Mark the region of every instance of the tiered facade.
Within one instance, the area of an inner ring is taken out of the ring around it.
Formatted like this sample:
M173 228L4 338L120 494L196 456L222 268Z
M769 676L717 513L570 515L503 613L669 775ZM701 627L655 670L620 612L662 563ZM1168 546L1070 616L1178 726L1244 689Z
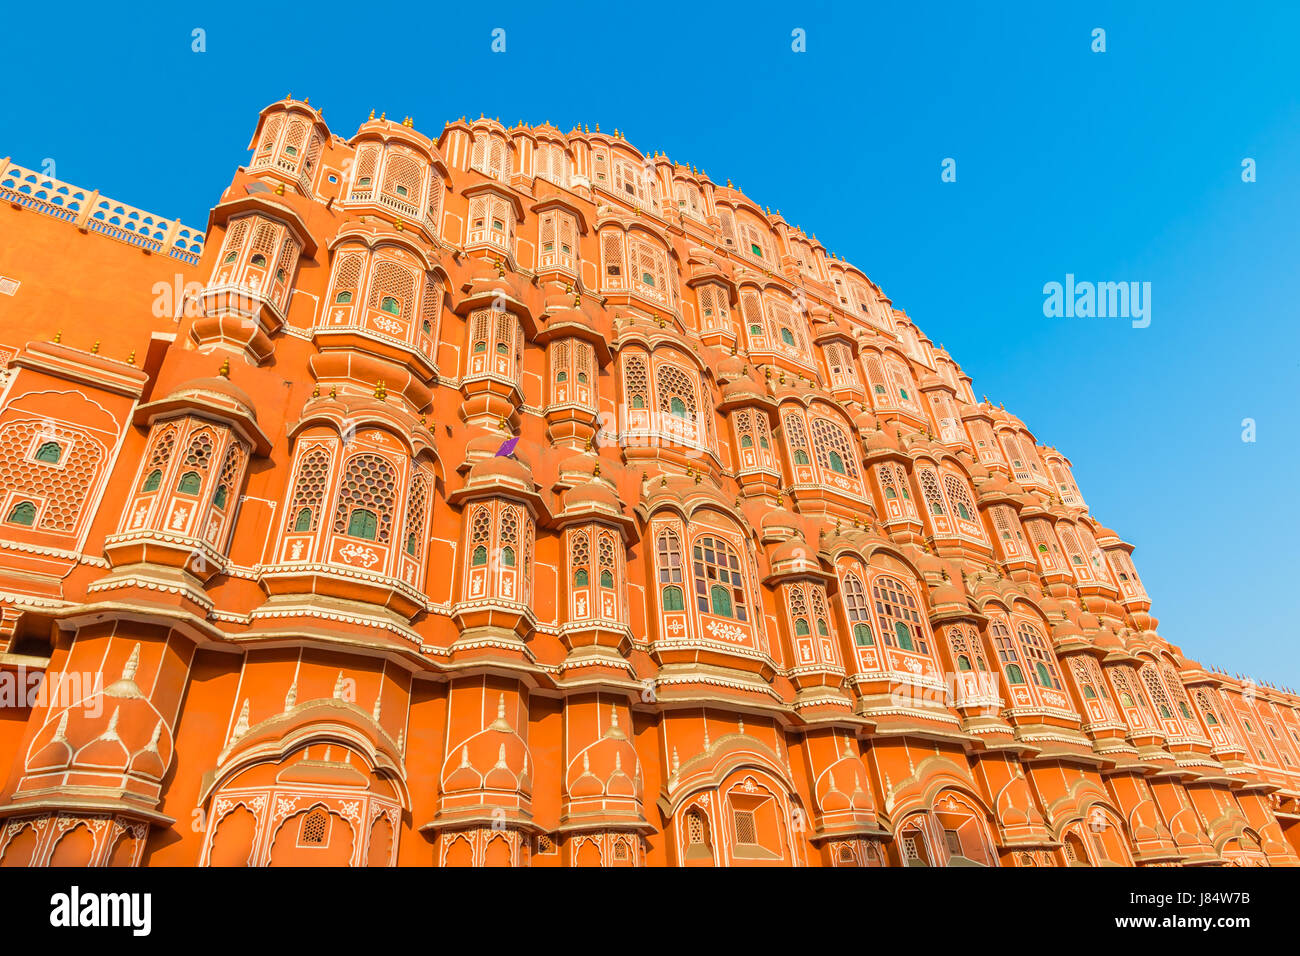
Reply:
M1296 864L1300 830L1300 702L1293 694L1203 667L1160 636L1127 542L1091 516L1066 459L1002 407L975 398L969 377L861 272L732 186L596 130L452 121L436 140L381 116L344 141L309 103L286 98L261 112L248 162L216 201L205 235L6 162L0 163L0 677L25 691L0 709L0 865L999 865Z

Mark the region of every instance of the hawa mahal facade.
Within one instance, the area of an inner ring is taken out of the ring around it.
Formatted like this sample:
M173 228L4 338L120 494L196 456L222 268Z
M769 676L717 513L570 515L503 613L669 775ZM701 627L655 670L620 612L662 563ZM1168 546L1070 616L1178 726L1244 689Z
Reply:
M604 132L457 120L432 140L407 121L371 117L345 141L308 102L288 98L262 110L243 166L198 231L0 160L0 697L0 865L1064 866L1300 863L1300 702L1294 694L1202 666L1159 635L1129 544L1090 513L1066 458L1004 408L975 398L970 378L860 271L734 187Z

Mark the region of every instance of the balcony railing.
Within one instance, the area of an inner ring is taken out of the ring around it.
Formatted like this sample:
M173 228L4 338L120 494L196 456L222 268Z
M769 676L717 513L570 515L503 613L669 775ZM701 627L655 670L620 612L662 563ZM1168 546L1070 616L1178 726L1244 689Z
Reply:
M100 233L122 242L157 253L169 255L191 264L197 264L203 251L205 231L182 225L178 220L164 218L102 196L98 192L71 185L5 160L0 160L0 197L23 207L73 223L82 230Z

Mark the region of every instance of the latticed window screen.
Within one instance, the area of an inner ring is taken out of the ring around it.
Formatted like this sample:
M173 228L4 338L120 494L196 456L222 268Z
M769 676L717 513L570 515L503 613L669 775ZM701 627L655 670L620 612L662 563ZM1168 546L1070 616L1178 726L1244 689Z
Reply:
M285 151L294 150L290 155L297 155L302 149L308 130L308 125L302 118L294 118L289 124L288 130L284 140Z
M380 154L380 147L376 145L367 145L359 148L354 166L354 174L352 184L352 193L362 193L368 196L374 189L374 177L377 172Z
M1142 666L1139 673L1161 717L1165 719L1174 719L1171 706L1158 672L1154 665L1147 664Z
M325 844L328 827L328 815L326 811L318 808L308 813L303 819L301 826L299 844L306 846L317 846Z
M280 114L275 114L268 119L263 131L263 135L258 148L259 157L265 153L271 153L278 138L284 123L284 117Z
M846 431L840 426L826 418L814 417L811 421L813 444L818 464L823 470L843 471L848 477L856 479L859 473L858 464ZM837 457L843 469L833 468L832 454Z
M614 230L607 230L601 234L601 248L602 252L604 284L616 288L622 288L625 284L623 280L624 274L623 237L620 233Z
M410 203L418 208L421 200L423 171L422 166L409 156L390 146L386 157L383 186L383 190L390 195Z
M695 587L698 608L701 612L734 618L743 622L748 620L743 572L736 551L721 538L710 535L701 535L695 539L693 550Z
M1166 662L1161 664L1160 671L1170 696L1189 725L1193 724L1189 703L1185 688L1177 673L1171 665Z
M664 413L687 419L693 422L697 420L698 410L694 377L692 373L678 366L667 363L659 363L655 370L659 410Z
M166 425L158 428L154 439L154 443L148 461L147 468L154 468L165 465L170 459L175 446L177 435L177 428L173 425Z
M408 555L417 556L422 552L428 481L424 474L417 472L412 476L408 496L407 511L403 539L403 545Z
M611 533L605 532L600 535L598 543L598 560L600 571L600 586L604 588L613 588L616 583L616 564L614 538Z
M947 514L937 478L932 470L928 468L923 468L918 471L918 475L924 497L929 510L932 514L941 516Z
M1135 707L1147 713L1149 708L1139 688L1135 672L1126 665L1117 665L1107 669L1120 697L1121 704L1127 707Z
M665 529L658 535L656 549L659 580L660 584L681 584L683 580L683 569L681 545L679 535L673 529Z
M414 314L417 282L416 274L414 270L388 259L380 259L375 262L371 275L368 307L393 314L405 322L409 322ZM384 308L385 304L395 299L397 311L393 313L391 307Z
M837 384L853 384L853 362L850 350L847 346L841 343L831 343L826 349L826 357L832 380Z
M809 613L804 585L800 584L787 586L787 601L796 636L808 636L811 632L811 626L809 622Z
M964 481L955 475L948 474L944 476L944 486L953 514L957 517L970 522L975 522L977 513L969 492L966 487Z
M867 357L865 363L872 396L873 403L881 407L893 407L896 403L896 398L889 386L881 359L873 354Z
M1049 651L1042 635L1036 626L1023 622L1017 626L1017 632L1027 665L1030 667L1035 683L1044 688L1060 690L1061 686L1054 655Z
M76 528L87 496L91 491L105 456L102 444L79 429L29 419L6 423L0 431L0 494L11 491L42 496L46 501L39 520L39 530L69 534ZM58 464L33 457L28 453L33 443L46 438L61 448ZM19 523L30 525L37 515L32 502L18 502L16 497L14 502L29 518Z
M691 809L686 815L687 842L693 846L703 846L707 844L707 831L703 814L697 809Z
M590 582L590 547L588 535L583 531L578 531L573 533L570 539L570 560L573 584L577 587L586 587Z
M810 464L808 439L802 415L796 412L790 412L783 417L783 426L787 443L789 447L792 464Z
M752 810L736 809L733 812L735 838L737 845L757 845L758 841L755 815Z
M334 532L340 534L348 533L351 516L356 509L365 509L376 517L376 540L382 544L390 544L396 487L396 471L386 460L375 454L358 454L349 459L345 466L337 498Z
M854 632L855 643L870 643L859 640L862 635L858 630L859 625L870 626L869 607L863 582L857 573L851 572L844 577L842 593L847 617ZM865 636L870 637L869 630Z
M917 601L911 590L900 580L888 575L879 575L873 580L872 593L881 632L887 644L909 651L928 654L928 641L922 628Z
M366 257L364 253L356 252L340 253L335 261L333 288L328 305L348 304L356 301Z
M999 661L1006 666L1013 683L1023 683L1023 672L1019 667L1020 658L1010 634L1009 630L1004 622L998 619L993 619L989 626L990 632ZM1017 669L1014 673L1010 671L1011 665L1015 665Z
M951 829L944 829L945 846L949 854L958 856L962 855L962 848L960 836L957 830Z
M1091 579L1093 575L1090 568L1084 558L1082 550L1074 533L1067 529L1061 533L1061 538L1067 553L1078 575L1086 579Z
M214 494L214 506L223 511L228 509L237 490L236 485L246 453L242 445L235 441L228 449L223 462Z
M1021 551L1022 537L1017 525L1013 528L1016 522L1014 511L1005 505L999 505L992 508L991 512L996 532L1008 555L1018 555Z
M326 450L317 448L304 455L300 463L291 506L287 516L292 531L314 531L318 528L322 502L328 481L330 455ZM305 508L308 517L302 517Z

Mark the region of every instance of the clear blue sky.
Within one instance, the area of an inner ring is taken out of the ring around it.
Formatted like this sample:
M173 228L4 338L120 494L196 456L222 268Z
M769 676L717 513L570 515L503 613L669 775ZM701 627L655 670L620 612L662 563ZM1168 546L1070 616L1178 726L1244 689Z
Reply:
M109 5L32 7L30 23L1 37L0 153L30 167L54 158L59 178L197 226L245 153L260 107L291 92L323 107L334 131L349 137L373 106L436 136L446 120L465 115L619 128L635 144L731 180L862 268L974 377L975 389L1019 414L1041 440L1066 452L1094 514L1131 542L1165 637L1205 662L1300 686L1300 648L1288 595L1297 591L1297 302L1300 298L1299 8L1289 4L826 4L567 4L546 12L519 4L369 4L336 13L230 5L121 12ZM1044 318L1042 287L1068 273L1083 279L1152 283L1152 325L1134 330L1127 320ZM939 181L944 157L957 160L957 182ZM490 52L491 30L506 29L506 53ZM1105 28L1107 52L1091 53L1091 30ZM206 29L207 53L190 52L195 27ZM1245 157L1257 161L1258 182L1240 181ZM793 29L806 30L807 53L791 52ZM1241 441L1243 418L1256 419L1257 442Z

